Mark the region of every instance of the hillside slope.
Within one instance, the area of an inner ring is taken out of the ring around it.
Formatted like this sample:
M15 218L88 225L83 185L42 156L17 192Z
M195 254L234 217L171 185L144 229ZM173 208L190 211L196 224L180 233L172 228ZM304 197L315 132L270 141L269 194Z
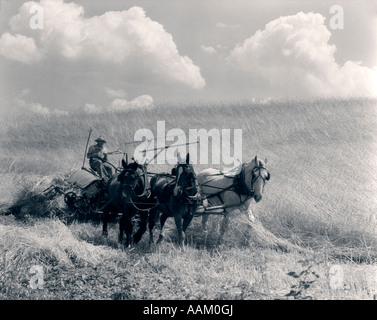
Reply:
M116 241L117 227L112 226L110 239L102 239L99 228L86 223L68 226L47 220L19 222L9 217L3 217L0 226L7 236L0 241L4 267L17 262L23 266L3 279L2 298L83 298L89 289L87 298L134 298L271 299L288 293L297 280L286 273L311 266L321 276L310 289L314 298L371 298L377 287L373 276L376 267L377 181L377 169L375 128L377 124L375 99L333 100L273 101L266 104L242 102L230 106L219 103L210 105L158 106L153 110L126 111L122 113L33 116L26 118L7 116L1 120L0 197L4 206L17 201L17 195L40 185L47 185L55 177L61 177L81 167L89 127L94 127L94 136L101 135L107 137L109 149L123 148L132 156L135 146L124 144L133 140L135 131L145 127L156 133L157 121L165 121L166 129L179 128L188 134L188 129L242 129L244 162L254 156L267 157L271 179L265 188L264 199L253 207L258 224L248 227L243 216L234 217L223 246L214 246L220 217L211 216L209 241L204 245L199 218L194 220L188 231L189 246L183 253L169 241L158 248L148 248L146 235L137 249L124 252ZM46 281L45 291L39 293L27 288L28 270L33 263L41 263L49 276L55 266L63 282ZM56 230L45 236L55 240L58 230L65 230L79 247L60 250L66 246L57 239L57 247L37 249L42 244L37 233L50 228ZM352 284L352 290L330 290L329 285L329 270L333 264L342 266L347 284ZM98 250L105 256L94 262L79 256L86 250ZM281 242L296 245L306 250L285 252L279 251ZM90 291L86 276L96 278L102 289ZM103 269L107 265L114 269L125 282L121 284ZM153 172L169 171L171 166L153 164L148 168ZM174 225L170 220L168 226L171 242L175 241ZM212 164L198 165L194 166L198 172ZM120 159L113 155L112 161L116 163ZM88 242L96 245L89 249ZM38 227L30 229L35 222ZM25 238L19 236L24 230ZM124 261L128 263L126 272Z

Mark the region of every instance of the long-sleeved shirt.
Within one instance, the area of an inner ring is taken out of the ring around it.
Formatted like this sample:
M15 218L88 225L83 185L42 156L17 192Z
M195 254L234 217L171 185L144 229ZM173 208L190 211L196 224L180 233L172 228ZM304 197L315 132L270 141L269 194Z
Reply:
M99 145L91 145L87 153L87 158L89 159L94 158L98 158L102 160L105 160L106 156L106 152L107 152L106 148L98 146Z

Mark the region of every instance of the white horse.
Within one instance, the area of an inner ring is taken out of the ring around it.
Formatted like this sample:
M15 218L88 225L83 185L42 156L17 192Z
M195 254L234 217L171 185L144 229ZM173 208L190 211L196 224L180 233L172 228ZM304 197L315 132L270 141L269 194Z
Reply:
M219 170L210 168L202 171L197 175L197 179L200 186L202 198L204 196L204 205L207 209L202 217L202 223L203 231L207 233L206 224L210 214L217 214L222 213L224 217L221 224L220 231L219 242L221 242L229 224L229 216L233 213L246 212L250 222L254 222L254 216L252 212L251 205L252 201L259 202L262 198L265 183L270 179L270 174L266 168L267 160L263 161L256 157L249 162L243 163L237 175L228 175Z

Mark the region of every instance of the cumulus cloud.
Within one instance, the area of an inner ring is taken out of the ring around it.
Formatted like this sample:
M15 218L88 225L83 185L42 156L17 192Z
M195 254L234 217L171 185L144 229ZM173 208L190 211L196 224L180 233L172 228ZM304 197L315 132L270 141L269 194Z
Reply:
M31 90L29 89L31 88L24 88L21 92L21 96L25 96L29 94Z
M103 110L102 108L95 105L96 104L86 103L83 108L83 110L85 113L96 114L103 112Z
M111 98L124 98L126 96L126 92L124 90L120 89L114 89L106 87L104 89L106 93L107 96Z
M50 112L50 110L48 108L44 107L39 103L34 103L26 102L26 101L22 99L16 98L15 101L18 106L19 107L25 110L30 111L35 113L44 114L49 114Z
M216 28L221 29L236 29L241 27L241 25L237 24L228 24L220 22L218 22L215 24Z
M22 109L24 111L29 112L46 115L52 114L55 115L66 115L69 113L68 112L61 110L52 110L46 107L39 103L29 102L23 99L17 98L15 98L15 102L18 108Z
M120 111L130 109L134 109L149 108L154 106L153 103L153 99L151 96L147 95L143 95L136 98L131 101L128 101L124 99L114 99L108 107L109 112L110 111Z
M22 63L29 64L40 61L43 55L41 51L37 47L34 39L20 34L13 35L7 32L2 34L0 38L0 54L6 58L10 59L15 60Z
M217 51L214 47L210 46L201 45L201 49L205 52L211 54L213 54L217 52Z
M295 15L281 17L268 23L263 30L258 30L255 34L233 49L228 57L228 61L254 78L258 77L264 79L267 85L277 93L296 96L307 95L341 96L356 95L377 95L377 67L371 68L363 66L358 62L348 61L342 65L338 64L335 59L336 46L329 44L331 34L324 23L325 19L321 14L301 12Z
M143 109L150 108L154 107L153 98L148 95L142 95L130 101L125 100L127 99L116 98L105 108L100 107L90 103L86 103L82 109L85 112L91 114L95 114L107 112L114 112L127 110L134 109Z
M17 14L11 18L9 24L13 32L19 35L13 36L8 33L3 35L1 54L7 58L27 63L29 54L42 56L42 52L45 57L59 56L69 60L78 60L82 59L109 63L113 65L121 65L125 70L138 68L169 80L180 82L193 88L199 89L205 87L205 82L200 73L200 69L189 57L180 55L172 37L161 24L147 17L145 11L139 7L133 7L128 10L120 11L110 11L98 16L88 18L84 17L84 7L74 3L65 3L61 0L42 0L38 3L34 1L25 2L19 9ZM35 33L30 27L30 8L35 5L43 6L44 18L44 28ZM11 54L15 51L21 51L17 57ZM25 44L27 49L22 49Z

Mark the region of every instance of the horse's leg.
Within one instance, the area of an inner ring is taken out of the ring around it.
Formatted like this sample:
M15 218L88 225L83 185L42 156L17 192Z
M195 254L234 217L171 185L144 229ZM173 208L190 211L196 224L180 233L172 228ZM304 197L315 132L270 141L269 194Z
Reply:
M125 245L126 247L130 247L131 246L132 234L132 229L133 231L132 224L132 213L130 212L129 211L126 215L125 227L126 241Z
M255 218L253 213L252 211L252 207L250 204L247 208L247 215L250 226L251 225L255 222Z
M163 212L162 213L160 219L160 232L159 237L157 243L158 244L162 242L164 238L165 234L164 236L164 225L169 215L167 213Z
M184 222L183 220L182 228L183 232L186 232L187 227L189 226L193 218L193 215L191 214L191 210L194 210L195 213L195 206L188 205L188 211L186 215L184 217Z
M153 229L155 225L156 213L157 215L158 210L154 209L151 209L148 216L148 220L149 236L149 243L150 245L154 243L153 233Z
M107 230L109 218L109 213L108 211L104 211L102 214L102 221L103 225L102 230L102 236L107 237L108 235L108 228Z
M191 213L192 207L194 207L194 212L195 210L195 206L190 206L189 204L188 209L188 211L186 215L184 216L182 225L183 237L186 238L186 230L187 228L190 224L193 218L193 215Z
M206 226L209 216L209 214L204 214L202 217L202 226L203 232L207 232L207 224Z
M179 201L174 197L172 197L171 196L169 205L169 209L173 214L174 218L178 236L178 243L180 247L182 247L184 243L184 236L182 228L182 220L184 216L189 215L183 210L187 207Z
M137 232L135 234L133 238L134 242L137 243L141 240L143 234L145 233L146 229L147 222L148 218L148 212L141 212L140 215L140 219L139 228Z
M218 239L218 243L221 244L224 235L228 228L229 222L229 214L225 209L224 211L224 215L220 228L220 235Z
M123 235L125 230L126 220L126 215L127 214L123 213L120 219L119 224L119 235L118 239L121 244L123 241Z
M178 236L178 243L180 247L182 247L184 243L184 237L182 229L182 215L180 211L174 213L174 217L177 230Z
M203 215L202 216L202 229L204 236L204 246L206 246L207 240L208 235L207 222L209 218L209 214L205 214Z

